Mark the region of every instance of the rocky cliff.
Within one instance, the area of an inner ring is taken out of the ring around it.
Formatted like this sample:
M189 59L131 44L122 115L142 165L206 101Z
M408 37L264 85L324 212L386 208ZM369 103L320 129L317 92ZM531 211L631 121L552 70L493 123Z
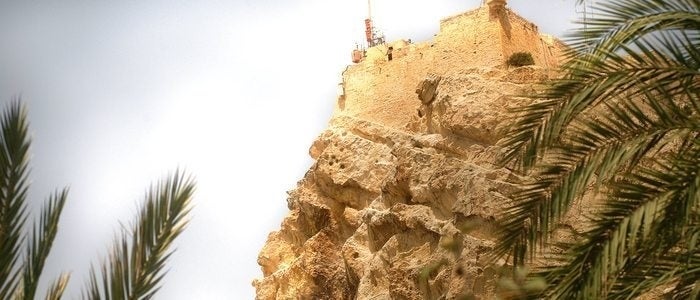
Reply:
M395 43L394 61L384 61L381 47L369 49L367 59L343 72L342 91L329 126L311 146L310 154L316 161L287 199L290 211L278 231L271 233L258 258L264 277L253 282L259 299L454 299L465 293L488 299L493 296L497 272L484 261L484 254L492 244L492 230L489 225L496 213L503 208L503 195L513 187L508 183L517 179L509 170L493 165L499 150L494 144L499 138L498 129L507 123L507 109L524 103L525 99L514 96L535 89L537 82L547 79L558 64L563 45L550 37L539 34L536 26L508 10L495 10L484 7L443 20L435 40L421 44ZM521 51L533 53L536 66L509 68L503 65L509 54ZM480 224L466 232L461 231L465 224Z

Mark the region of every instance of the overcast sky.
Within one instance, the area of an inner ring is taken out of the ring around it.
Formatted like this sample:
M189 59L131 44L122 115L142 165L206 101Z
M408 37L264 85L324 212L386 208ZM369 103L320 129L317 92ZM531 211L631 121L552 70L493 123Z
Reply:
M262 275L255 259L269 232L277 229L287 211L286 195L312 164L307 151L314 138L324 129L331 113L341 72L349 62L352 47L363 40L367 1L347 0L109 1L105 0L15 1L0 0L0 102L2 106L19 93L29 109L33 141L31 200L40 204L54 189L70 186L70 195L42 283L54 278L59 271L73 272L68 294L78 296L90 265L105 255L120 222L129 224L148 185L181 166L197 177L198 185L192 223L180 239L159 299L253 299L252 279ZM428 39L438 31L439 19L477 7L481 0L373 0L373 17L390 40L404 38L419 41ZM512 0L509 6L538 25L541 31L559 36L571 27L576 14L573 0Z

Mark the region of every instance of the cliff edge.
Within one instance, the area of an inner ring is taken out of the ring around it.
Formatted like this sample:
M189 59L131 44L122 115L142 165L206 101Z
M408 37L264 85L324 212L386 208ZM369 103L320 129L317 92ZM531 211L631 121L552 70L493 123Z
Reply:
M444 19L434 40L415 44L399 41L393 43L393 60L386 61L384 44L368 49L365 60L348 68L343 74L343 81L335 110L328 127L311 146L310 155L316 161L287 199L290 212L282 222L280 230L271 233L258 258L264 277L253 282L258 299L452 299L466 293L487 299L493 296L497 271L483 261L483 255L492 245L493 233L489 225L496 213L503 208L503 195L513 187L508 183L518 179L509 170L493 165L499 149L495 147L500 127L505 126L507 108L524 104L527 99L512 96L536 89L536 84L550 77L559 63L565 46L555 39L539 33L537 27L508 9L483 6L478 9ZM531 52L535 66L515 68L505 66L506 59L514 52ZM481 226L467 233L458 230L465 224L476 222ZM445 248L447 244L462 255L455 256ZM433 265L431 273L420 272ZM446 258L450 263L440 264Z

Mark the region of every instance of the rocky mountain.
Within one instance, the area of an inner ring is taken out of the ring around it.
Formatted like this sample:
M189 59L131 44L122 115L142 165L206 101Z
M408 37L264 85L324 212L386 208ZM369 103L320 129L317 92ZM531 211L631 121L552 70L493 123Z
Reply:
M536 89L537 83L552 76L565 46L553 38L539 33L537 27L505 7L505 1L489 1L489 5L442 20L439 32L432 41L416 44L400 41L367 49L363 62L349 66L344 72L336 108L327 128L310 147L310 155L316 161L287 198L289 210L278 231L271 233L258 258L264 277L253 282L259 299L455 299L466 292L483 299L492 299L497 271L483 260L493 241L492 219L504 206L503 194L511 190L517 175L495 165L500 128L508 123L507 109L529 101L516 95ZM507 57L516 52L530 52L536 65L516 68L506 66ZM393 59L389 62L385 55L389 46L393 46ZM479 224L466 233L461 230L467 224Z

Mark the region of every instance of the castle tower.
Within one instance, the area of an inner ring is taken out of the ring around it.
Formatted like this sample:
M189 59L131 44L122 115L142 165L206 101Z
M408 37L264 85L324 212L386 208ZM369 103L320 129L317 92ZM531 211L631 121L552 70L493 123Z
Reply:
M495 15L497 15L505 10L505 5L506 7L507 1L505 0L487 0L485 1L489 8L490 12Z
M504 8L507 3L507 1L505 0L487 0L485 1L488 6L492 8Z

